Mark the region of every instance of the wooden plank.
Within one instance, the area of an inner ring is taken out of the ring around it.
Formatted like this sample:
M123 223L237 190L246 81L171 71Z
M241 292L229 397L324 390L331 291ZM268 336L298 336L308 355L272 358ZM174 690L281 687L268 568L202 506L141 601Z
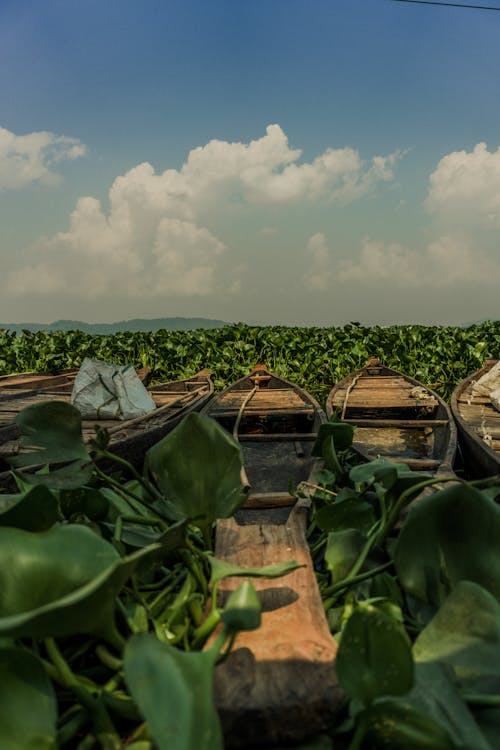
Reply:
M289 507L294 506L298 499L287 492L265 492L263 493L251 493L248 498L243 507L246 509L269 509L279 507Z
M350 418L348 419L344 419L343 421L358 427L375 427L400 428L413 428L442 427L449 424L448 420L416 419L398 419L354 418Z
M279 511L264 511L262 522L248 523L240 518L259 511L239 511L240 522L234 518L217 522L216 557L243 566L261 566L293 559L305 566L280 579L252 579L263 606L262 623L258 630L239 634L229 658L215 670L215 700L228 747L270 746L301 739L327 728L338 711L343 698L333 669L337 648L327 624L306 539L307 503L304 499L294 507L285 523L272 523L270 515ZM241 584L241 577L222 581L219 591L220 604Z

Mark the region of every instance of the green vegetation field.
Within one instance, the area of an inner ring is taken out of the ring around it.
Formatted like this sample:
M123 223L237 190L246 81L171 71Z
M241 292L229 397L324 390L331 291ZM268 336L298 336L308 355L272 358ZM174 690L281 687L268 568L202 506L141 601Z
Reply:
M160 331L153 333L121 333L113 335L91 335L80 332L25 332L22 336L0 330L0 374L33 370L55 370L79 366L85 356L121 363L127 361L138 367L149 366L156 381L186 377L205 367L211 369L217 390L247 373L249 368L261 360L277 374L297 382L322 401L335 381L364 364L368 357L376 356L384 363L402 371L435 388L445 397L449 396L455 384L481 366L486 356L500 357L500 321L483 323L466 328L411 325L383 327L365 327L354 323L341 328L297 327L232 325L217 329L188 331Z

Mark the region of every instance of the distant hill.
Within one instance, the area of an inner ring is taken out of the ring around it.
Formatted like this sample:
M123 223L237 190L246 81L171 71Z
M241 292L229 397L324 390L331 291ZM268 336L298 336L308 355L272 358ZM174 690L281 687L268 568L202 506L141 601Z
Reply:
M156 331L160 329L182 330L206 329L223 327L227 322L215 319L174 317L172 318L142 319L134 319L109 323L102 323L91 324L80 321L64 320L59 320L49 324L27 323L0 323L0 329L5 329L19 333L25 330L34 332L38 331L77 330L92 334L111 334L122 332Z

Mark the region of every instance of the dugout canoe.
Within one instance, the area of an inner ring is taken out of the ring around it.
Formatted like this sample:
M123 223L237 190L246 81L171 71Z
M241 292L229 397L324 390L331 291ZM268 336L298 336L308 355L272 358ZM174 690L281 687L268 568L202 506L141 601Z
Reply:
M204 370L189 378L153 385L148 388L157 408L148 415L128 420L97 419L86 419L81 422L84 439L89 442L95 435L94 424L107 429L110 435L109 450L127 460L141 470L145 451L168 433L188 412L200 410L212 396L214 387L208 370ZM16 454L19 448L19 430L14 421L16 415L26 406L44 401L51 400L70 402L73 385L77 370L52 375L17 375L3 379L0 389L0 471L8 471L7 457ZM145 371L139 371L139 375L146 376Z
M381 364L377 359L370 359L365 366L343 379L334 386L327 398L326 411L329 418L336 414L338 418L355 426L353 446L366 460L373 460L379 456L408 465L410 469L431 474L452 474L457 446L457 432L450 409L439 395L415 379Z
M310 478L319 464L311 454L318 429L326 417L317 401L301 388L273 374L264 365L257 365L252 372L213 398L201 411L216 420L237 438L242 448L245 473L250 489L246 505L232 518L219 521L216 530L216 557L246 567L257 567L294 559L304 566L279 579L251 579L259 595L263 610L261 627L255 631L240 633L227 660L217 668L215 675L215 700L228 747L267 747L299 741L307 735L325 729L338 709L341 698L333 667L337 647L328 628L306 538L308 501L290 496L289 489ZM218 591L220 606L242 581L241 577L222 581Z
M494 408L489 397L483 394L474 393L474 384L494 367L499 360L490 359L486 361L484 366L461 382L455 389L451 397L451 410L458 427L459 439L465 468L468 474L477 478L489 476L500 475L500 412Z

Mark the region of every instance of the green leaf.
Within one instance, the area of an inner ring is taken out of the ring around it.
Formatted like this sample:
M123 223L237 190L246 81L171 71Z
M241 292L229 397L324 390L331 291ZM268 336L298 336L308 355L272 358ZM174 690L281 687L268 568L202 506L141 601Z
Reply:
M37 486L42 485L54 490L75 489L84 485L91 479L93 472L93 464L88 460L77 460L56 469L52 463L50 471L42 470L35 473L29 473L25 472L21 474L22 481L27 486Z
M395 545L394 560L400 584L417 602L426 605L429 613L434 614L460 580L473 581L487 590L500 602L500 556L498 552L498 541L500 537L500 507L471 486L462 484L451 486L420 500L411 510Z
M351 447L354 433L354 427L348 423L339 421L329 421L320 425L315 443L312 450L312 455L322 457L323 455L323 444L325 440L332 437L336 451L345 450Z
M336 660L336 670L341 686L352 700L360 701L364 706L370 705L376 698L387 695L401 695L407 693L413 685L413 662L410 644L401 626L374 606L363 604L357 607L343 628Z
M440 662L452 667L457 678L464 690L479 693L500 693L500 606L494 597L477 584L467 581L460 581L443 604L435 616L417 638L413 648L414 658L419 662Z
M62 490L59 494L61 509L66 518L70 518L75 515L83 514L88 518L92 520L101 520L106 516L109 506L109 501L98 489L80 486L79 488Z
M358 496L341 500L337 499L334 503L324 506L318 510L316 517L316 525L323 531L340 531L346 529L356 529L363 533L368 532L375 522L375 514L372 506L367 502Z
M40 661L33 655L21 649L0 649L0 747L4 750L56 750L57 703L52 685Z
M241 447L215 420L197 413L190 413L170 434L146 452L146 466L166 498L165 506L173 518L178 520L195 519L197 524L207 529L216 519L230 517L243 503L246 497L240 475L243 464Z
M202 652L183 652L159 641L150 634L139 634L131 638L127 643L124 654L124 668L126 682L141 713L147 722L158 750L223 750L223 743L220 725L213 701L213 677L215 660L218 655L210 650Z
M81 428L81 416L77 409L65 402L53 401L48 401L31 405L20 411L14 420L21 432L20 446L27 450L31 449L30 453L22 453L9 459L11 465L18 468L32 465L69 462L79 459L89 460L89 455L83 440Z
M274 578L286 575L300 567L305 567L294 560L274 564L260 567L241 567L210 555L209 559L211 570L210 587L225 578L246 576L251 577Z
M260 626L261 622L261 606L259 598L253 586L249 581L245 581L229 596L223 613L221 618L227 630L231 632L254 630Z
M363 722L367 728L370 744L366 747L388 750L457 750L446 730L434 719L405 701L389 698L383 698L378 700L359 716L359 721Z
M344 579L349 573L357 559L367 539L357 529L346 529L341 531L329 533L324 559L331 573L332 582L336 583Z
M0 528L0 636L37 637L56 637L82 633L99 634L116 642L116 633L114 623L114 599L139 563L149 556L157 553L159 545L153 545L121 560L114 547L83 526L73 525L55 527L47 532L33 533L11 528Z
M470 711L459 693L450 677L449 672L443 664L435 662L415 664L415 684L412 690L405 699L415 707L444 728L449 735L457 749L464 750L492 750L479 729Z
M14 495L0 495L0 524L4 526L11 526L31 531L43 531L48 529L61 519L58 500L49 489L43 486L38 486Z

